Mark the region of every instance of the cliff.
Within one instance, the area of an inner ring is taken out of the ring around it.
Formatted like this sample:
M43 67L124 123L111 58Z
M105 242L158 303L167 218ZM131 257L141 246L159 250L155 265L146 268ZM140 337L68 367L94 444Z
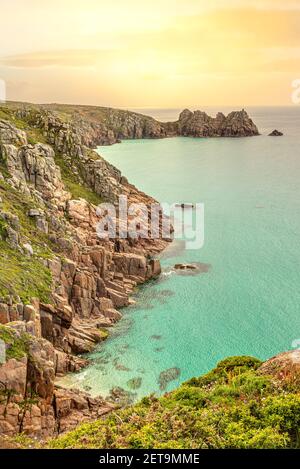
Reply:
M258 129L245 110L231 112L226 116L220 113L214 118L201 111L193 112L187 109L181 112L177 121L173 122L160 122L149 116L130 111L94 106L79 106L55 104L47 105L36 105L20 103L8 103L7 106L10 111L15 112L23 118L36 120L34 116L38 113L42 117L39 123L40 128L44 127L43 121L47 121L50 116L58 116L67 125L71 126L81 144L93 148L99 145L110 145L126 139L161 138L177 136L204 137L242 137L259 135Z
M160 263L151 256L165 247L168 240L139 238L129 236L125 239L98 238L96 226L101 218L96 212L96 206L102 201L116 203L120 194L128 196L128 203L142 202L148 207L156 201L129 184L120 172L84 144L88 138L84 128L66 121L62 115L32 106L14 106L0 106L0 325L0 339L6 343L6 361L0 368L0 391L3 395L0 406L0 434L10 435L24 431L28 434L43 437L73 426L83 419L93 417L108 407L101 400L96 402L81 393L63 393L54 387L54 378L78 369L87 363L75 355L90 351L108 335L108 329L122 317L119 309L130 304L130 296L137 285L160 274ZM21 351L15 356L13 351L21 345Z

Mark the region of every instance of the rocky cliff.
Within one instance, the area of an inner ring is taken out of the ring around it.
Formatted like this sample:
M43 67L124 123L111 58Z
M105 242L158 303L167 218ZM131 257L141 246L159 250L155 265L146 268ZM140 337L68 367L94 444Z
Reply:
M14 106L0 106L0 325L0 338L6 349L6 360L0 367L0 433L11 435L19 432L44 437L71 427L83 420L105 412L111 405L77 392L63 392L54 386L55 377L78 369L87 363L75 355L91 351L96 345L107 337L108 330L121 316L119 309L130 304L130 296L137 285L160 274L160 263L153 256L165 247L168 240L136 237L118 238L99 238L96 227L101 217L95 208L102 201L116 203L120 194L128 196L128 203L143 203L147 207L156 202L127 182L120 172L88 147L91 143L89 133L85 128L65 119L63 115L33 106ZM145 220L137 218L141 230Z
M116 143L124 139L161 138L176 136L205 137L242 137L259 135L258 129L245 110L231 112L226 116L219 112L216 117L212 117L201 111L193 112L187 109L181 112L177 121L173 122L160 122L151 117L134 112L95 106L78 106L54 104L38 106L16 103L8 103L9 109L15 111L21 116L33 121L37 126L36 113L41 116L38 125L42 129L50 116L59 116L66 126L70 126L77 135L78 140L87 147L94 148L99 145L108 145Z
M181 113L177 122L169 125L172 130L172 126L176 135L199 137L239 137L254 136L259 134L257 128L245 110L232 112L226 116L222 113L219 112L215 118L209 116L204 112L198 111L192 112L187 109Z

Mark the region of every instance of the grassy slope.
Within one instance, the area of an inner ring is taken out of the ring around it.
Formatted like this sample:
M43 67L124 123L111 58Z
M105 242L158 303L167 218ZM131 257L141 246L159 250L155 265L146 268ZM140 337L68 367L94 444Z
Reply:
M11 248L6 241L6 235L7 223L0 218L0 298L9 295L19 296L23 302L28 303L32 297L36 297L45 302L51 301L50 293L51 289L51 277L49 269L43 264L43 259L52 257L54 248L46 235L36 228L35 223L27 214L29 209L38 207L37 203L32 199L21 194L4 181L0 181L0 196L2 200L0 204L0 210L10 214L18 216L20 223L20 234L23 242L31 243L35 254L33 257L25 256L20 252ZM55 155L56 163L61 169L62 180L74 199L82 198L97 206L103 200L89 188L81 184L76 176L69 167L61 155ZM47 142L41 130L30 126L26 120L14 117L14 109L20 105L11 103L7 105L0 105L0 119L5 119L18 128L25 131L27 135L28 142L32 144ZM4 177L9 177L5 164L0 158L0 171Z
M65 159L60 155L56 155L55 158L56 165L60 167L61 172L61 176L67 190L70 192L73 199L77 199L82 198L86 200L91 204L98 205L103 202L103 199L97 194L91 190L91 189L79 182L79 180L76 175L72 172L71 168L67 165Z
M36 228L34 221L27 214L29 209L37 207L36 202L13 189L10 185L3 181L0 181L0 196L3 202L0 204L0 208L2 212L18 216L20 226L19 233L23 242L31 244L34 252L34 256L26 256L20 252L11 248L6 240L6 235L7 223L0 218L0 298L10 294L20 296L21 300L26 303L30 302L30 298L38 297L45 302L49 301L51 286L51 275L49 270L44 264L43 260L52 257L52 246L46 235Z
M205 376L193 379L182 385L177 390L158 399L153 397L145 398L138 404L111 414L108 418L80 426L75 430L50 442L48 446L52 448L226 448L274 448L299 447L300 403L299 385L285 383L284 387L278 385L270 377L261 375L257 370L260 364L259 360L249 357L231 357L219 363L217 367Z
M29 336L25 333L19 336L10 328L0 324L0 340L4 341L6 345L6 359L11 359L13 358L18 360L22 358L28 354L28 344ZM0 392L0 399L1 397L1 390Z

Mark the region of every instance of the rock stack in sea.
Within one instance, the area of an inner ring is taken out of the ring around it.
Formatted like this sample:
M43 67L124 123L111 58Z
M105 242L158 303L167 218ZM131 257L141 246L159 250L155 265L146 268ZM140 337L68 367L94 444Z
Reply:
M184 136L201 137L239 137L254 136L259 134L258 129L245 110L232 112L226 116L223 113L219 112L215 118L211 117L204 112L200 111L193 112L187 109L181 113L177 122L173 124L176 134Z

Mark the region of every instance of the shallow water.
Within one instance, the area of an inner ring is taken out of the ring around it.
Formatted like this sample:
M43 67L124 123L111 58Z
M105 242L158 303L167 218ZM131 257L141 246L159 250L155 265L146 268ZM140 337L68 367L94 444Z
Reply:
M132 391L132 378L141 378L140 388L133 390L136 397L159 391L159 374L168 368L178 368L181 374L167 385L166 391L176 387L180 382L211 369L217 361L227 356L246 354L264 359L292 347L292 341L300 336L300 251L299 247L300 223L299 211L300 205L300 108L258 108L249 111L263 133L277 128L286 134L279 138L262 136L242 139L203 139L181 138L127 141L110 147L100 147L99 152L122 171L133 183L162 202L205 202L205 243L201 250L185 250L181 242L174 242L162 256L163 273L161 278L141 287L136 297L137 305L123 310L124 317L112 332L111 338L92 355L94 361L92 365L78 374L65 378L64 384L80 386L96 394L107 394L112 387L119 386ZM192 276L179 275L170 269L177 262L199 262L212 265L208 272ZM153 111L154 117L159 117L158 111ZM170 111L163 111L171 118Z

